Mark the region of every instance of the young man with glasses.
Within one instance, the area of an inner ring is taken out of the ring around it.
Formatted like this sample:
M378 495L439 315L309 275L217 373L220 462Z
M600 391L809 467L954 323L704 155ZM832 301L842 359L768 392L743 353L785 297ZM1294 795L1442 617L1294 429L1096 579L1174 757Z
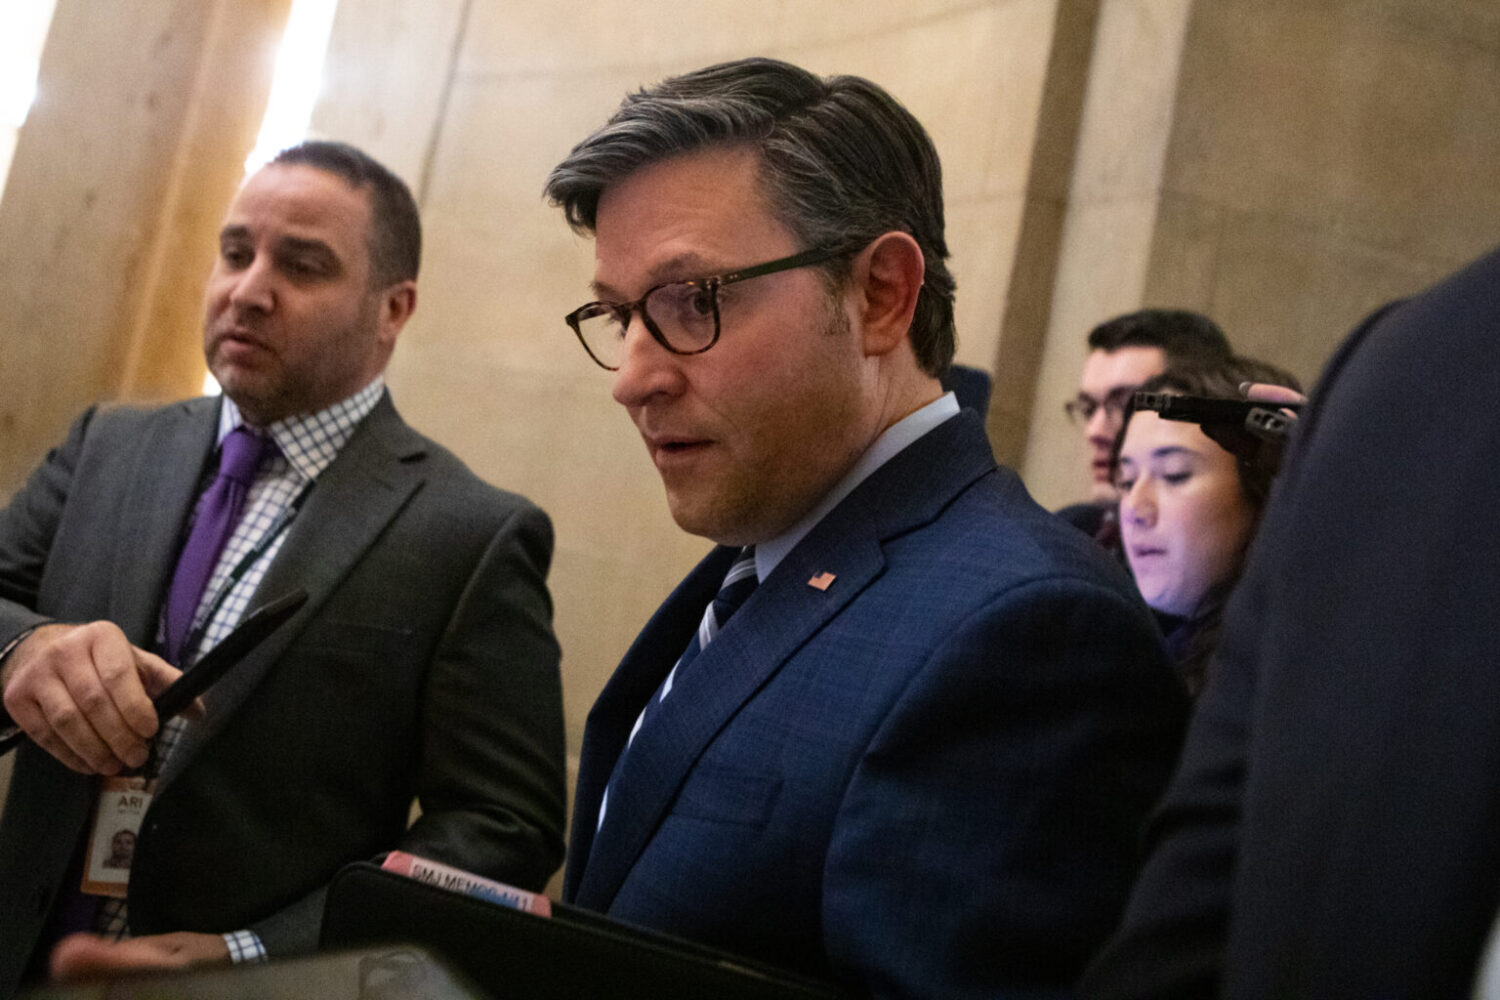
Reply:
M680 527L719 543L647 624L593 707L584 736L564 897L574 903L837 982L858 994L947 997L1015 988L1066 988L1117 917L1134 872L1137 827L1168 774L1184 708L1147 615L1123 573L1083 538L1036 507L1012 472L995 467L979 418L959 409L937 380L953 355L953 281L946 267L939 161L923 127L882 89L858 77L819 78L788 64L758 58L707 68L639 92L552 172L546 192L596 244L595 300L566 317L640 432Z
M1124 411L1138 385L1174 366L1220 363L1229 359L1232 353L1225 334L1213 320L1193 311L1166 309L1145 309L1113 318L1095 327L1088 336L1089 353L1083 367L1078 395L1063 405L1072 422L1083 429L1090 461L1091 495L1088 501L1063 508L1058 515L1095 538L1112 551L1118 551L1117 494L1112 480L1111 453L1123 420Z

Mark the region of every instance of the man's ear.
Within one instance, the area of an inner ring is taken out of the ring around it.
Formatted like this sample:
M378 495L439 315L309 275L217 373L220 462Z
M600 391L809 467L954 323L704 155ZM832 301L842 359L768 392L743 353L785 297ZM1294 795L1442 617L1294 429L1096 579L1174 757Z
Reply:
M415 310L417 294L415 281L405 280L389 286L381 294L379 325L379 339L389 347L393 347L397 336Z
M907 338L925 273L925 257L914 238L905 232L891 231L877 238L855 259L852 278L861 294L863 350L867 356L884 355L898 348Z

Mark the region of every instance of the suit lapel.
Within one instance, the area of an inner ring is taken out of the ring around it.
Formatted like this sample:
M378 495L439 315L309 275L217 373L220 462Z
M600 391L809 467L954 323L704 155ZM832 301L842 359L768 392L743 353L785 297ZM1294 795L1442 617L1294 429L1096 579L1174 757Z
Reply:
M881 574L885 565L883 541L934 519L957 494L995 467L983 431L976 418L961 414L932 431L878 470L827 516L784 559L675 684L669 702L637 736L625 759L597 845L591 836L600 794L637 713L680 653L733 557L733 549L719 549L695 571L652 621L622 663L590 717L589 736L601 729L586 796L583 773L574 812L588 828L584 845L573 842L585 867L570 880L568 896L584 907L606 911L702 753L740 708L814 635ZM825 590L811 580L833 575Z
M250 603L250 609L301 586L309 598L300 610L216 684L204 698L208 711L206 717L188 726L159 778L164 788L227 722L320 610L340 583L425 480L425 442L399 419L387 395L365 420L331 465L320 475Z
M191 512L206 459L215 445L219 402L214 399L196 399L168 408L152 426L135 452L134 467L127 472L131 487L123 509L123 524L130 533L128 542L117 547L111 574L110 617L134 643L144 648L154 647L159 609L185 525Z
M603 689L590 710L580 754L580 766L575 788L573 815L563 893L565 899L573 899L593 842L600 802L618 756L638 713L686 647L704 611L732 562L736 549L719 546L703 559L675 589L642 630Z

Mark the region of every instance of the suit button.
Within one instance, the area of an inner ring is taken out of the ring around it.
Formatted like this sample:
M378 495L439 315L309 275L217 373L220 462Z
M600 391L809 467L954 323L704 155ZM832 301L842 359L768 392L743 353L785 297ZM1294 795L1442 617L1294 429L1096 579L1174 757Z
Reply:
M45 887L40 885L35 887L32 893L32 904L35 912L38 917L45 917L49 910L50 898L50 894Z

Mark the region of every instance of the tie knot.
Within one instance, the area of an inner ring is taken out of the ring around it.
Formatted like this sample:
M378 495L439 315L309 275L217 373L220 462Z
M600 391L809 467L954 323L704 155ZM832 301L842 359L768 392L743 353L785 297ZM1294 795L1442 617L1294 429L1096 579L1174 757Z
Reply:
M246 486L252 482L261 457L268 443L268 438L254 433L242 424L233 430L223 441L218 476L231 479Z
M728 618L744 601L755 588L758 583L753 546L747 546L741 550L728 572L713 603L713 609L718 623L721 627Z
M752 577L756 574L755 553L755 547L751 545L742 548L736 556L735 560L726 574L722 587L726 588L734 585L748 576Z

